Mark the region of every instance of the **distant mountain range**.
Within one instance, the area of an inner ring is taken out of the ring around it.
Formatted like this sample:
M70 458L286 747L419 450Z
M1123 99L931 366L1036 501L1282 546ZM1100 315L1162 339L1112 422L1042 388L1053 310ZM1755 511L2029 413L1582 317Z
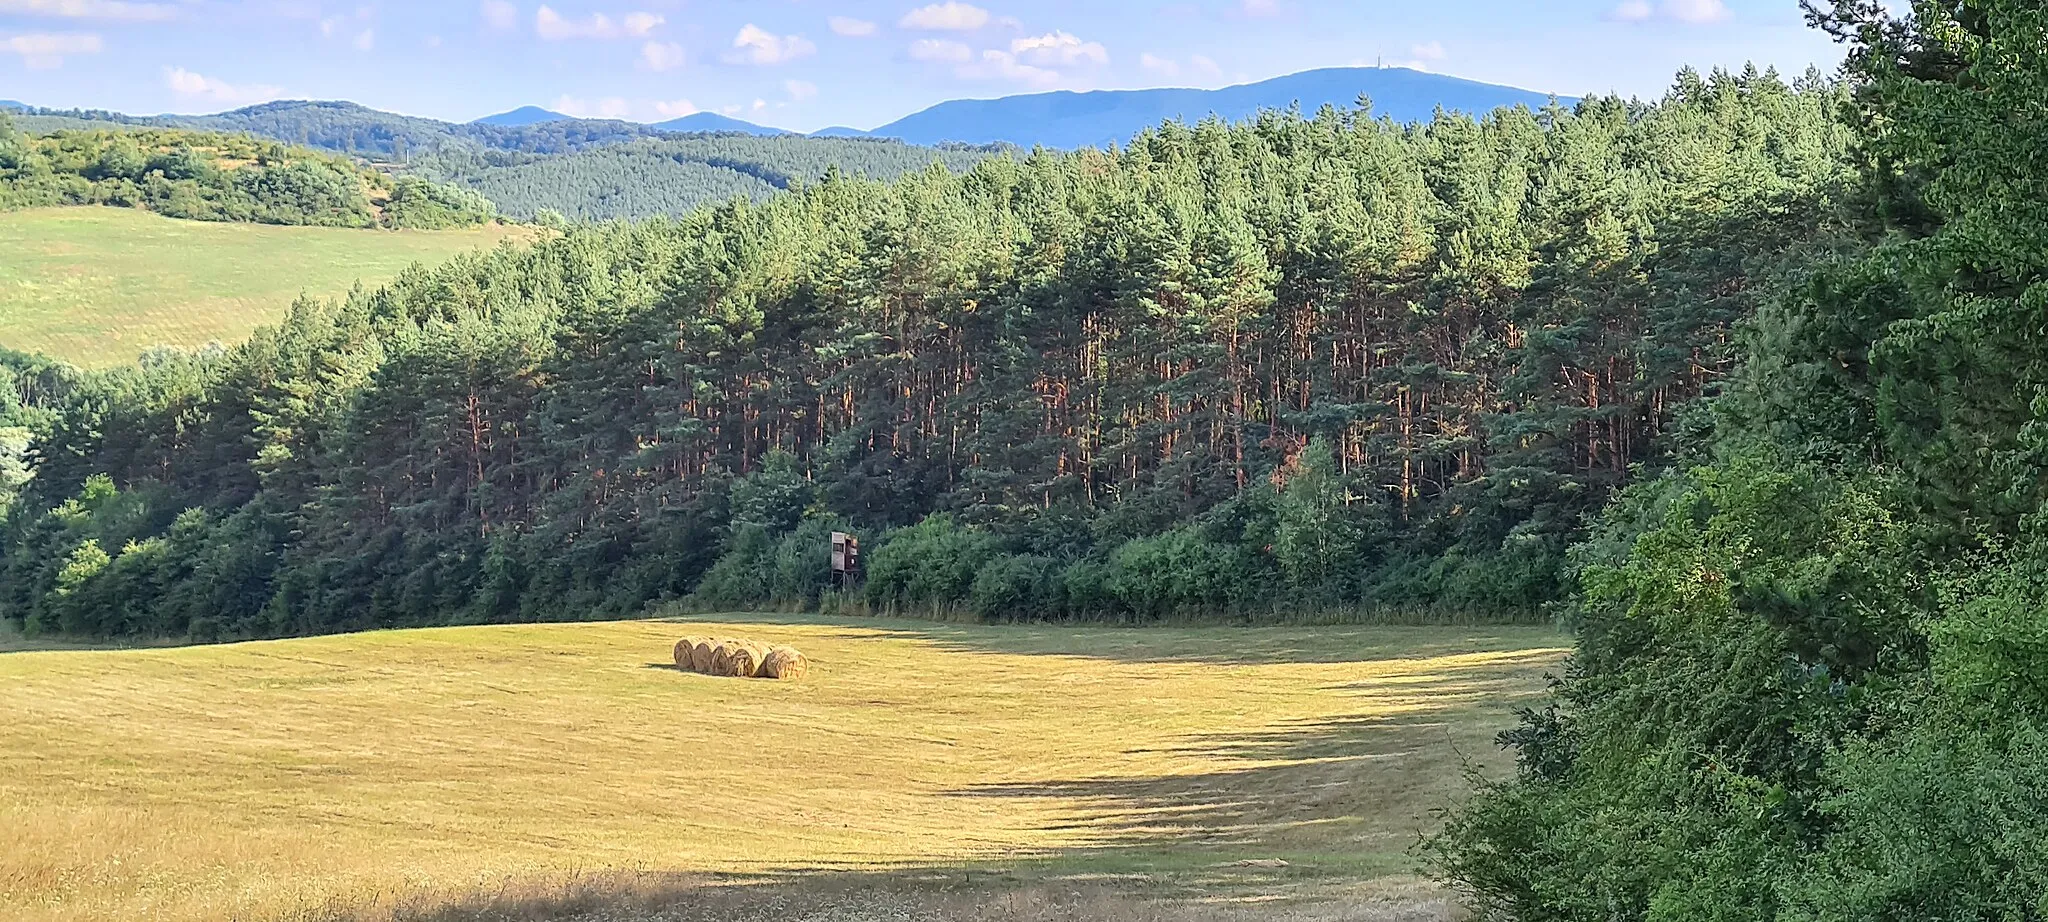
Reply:
M26 110L29 108L26 104L12 100L0 100L0 109L13 110Z
M972 144L1007 143L1028 147L1076 148L1126 142L1140 131L1173 119L1195 122L1213 114L1231 122L1252 117L1262 110L1299 106L1308 115L1327 105L1348 109L1362 96L1371 98L1374 113L1403 122L1427 121L1438 108L1478 114L1517 105L1539 108L1550 103L1552 95L1401 68L1338 68L1305 72L1262 82L1214 90L1180 89L1045 93L988 100L960 100L943 103L869 132L869 136L897 138L917 145L949 141Z
M1231 122L1253 117L1262 110L1298 107L1310 114L1326 105L1349 109L1362 97L1371 98L1374 113L1403 122L1427 121L1439 108L1477 114L1517 105L1540 109L1554 98L1549 94L1401 68L1334 68L1306 72L1217 90L1169 89L1039 93L986 100L957 100L940 104L870 131L837 126L812 133L813 137L871 137L899 139L913 144L933 145L947 142L1071 148L1126 142L1144 129L1175 119L1193 123L1213 114ZM712 113L702 113L650 126L659 130L683 132L737 132L767 136L787 133ZM477 120L471 124L522 127L573 118L531 106ZM1558 101L1568 105L1577 100L1565 96Z
M1194 122L1213 115L1235 122L1263 111L1298 106L1307 114L1327 105L1349 109L1363 96L1372 100L1374 113L1405 122L1428 120L1438 108L1479 115L1506 106L1544 107L1553 99L1549 94L1401 68L1336 68L1311 71L1217 90L1163 89L1039 93L993 99L948 101L870 131L835 126L812 134L824 138L888 138L918 145L957 144L1073 148L1126 142L1138 133L1172 119ZM386 113L348 102L282 101L206 116L133 117L104 112L50 111L2 101L0 105L44 115L212 130L241 131L348 153L402 158L421 152L460 149L556 154L615 143L683 134L728 133L777 138L791 133L706 111L652 125L616 120L581 119L532 105L461 124ZM1557 101L1569 105L1577 99L1561 96Z
M691 134L702 133L740 133L766 137L785 135L792 132L762 126L710 112L699 112L690 115L645 126L656 131ZM480 118L468 124L480 126L522 128L551 123L580 121L576 117L533 106L527 106L510 111Z

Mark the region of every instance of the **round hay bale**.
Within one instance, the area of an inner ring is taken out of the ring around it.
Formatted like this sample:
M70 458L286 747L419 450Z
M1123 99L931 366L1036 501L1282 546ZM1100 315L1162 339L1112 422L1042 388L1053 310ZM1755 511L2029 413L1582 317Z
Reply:
M730 668L728 675L741 678L753 678L759 676L761 666L768 655L768 649L760 645L747 640L731 645L727 661Z
M760 677L777 680L792 681L804 679L810 670L808 660L802 653L791 647L783 646L771 649L762 663L759 672Z
M676 643L673 649L673 658L676 668L684 672L694 671L693 660L693 651L695 644L699 642L700 638L684 638Z
M711 667L707 673L714 676L729 677L733 676L732 652L737 646L736 642L720 640L713 644L710 657Z
M694 643L691 653L691 670L698 673L709 675L713 674L714 659L713 654L714 642L707 638L699 638Z

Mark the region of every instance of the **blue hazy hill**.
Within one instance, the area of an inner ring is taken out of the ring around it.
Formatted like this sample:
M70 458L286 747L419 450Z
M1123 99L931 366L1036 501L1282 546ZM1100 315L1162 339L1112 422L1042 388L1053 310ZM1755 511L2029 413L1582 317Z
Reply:
M525 106L511 111L488 116L474 120L471 124L507 127L524 127L552 122L574 120L571 116L534 106Z
M1505 106L1543 107L1553 98L1549 94L1401 68L1331 68L1214 90L1172 89L1040 93L987 100L959 100L942 103L869 132L872 136L898 138L914 144L1007 142L1027 147L1075 148L1125 142L1144 129L1174 118L1194 122L1212 114L1234 121L1254 116L1263 109L1284 109L1297 103L1309 115L1326 104L1350 108L1362 94L1371 98L1375 113L1406 122L1428 120L1438 108L1481 114Z
M691 115L655 124L650 127L663 131L686 133L706 133L735 132L763 136L775 136L789 133L778 129L769 128L710 112L699 112Z

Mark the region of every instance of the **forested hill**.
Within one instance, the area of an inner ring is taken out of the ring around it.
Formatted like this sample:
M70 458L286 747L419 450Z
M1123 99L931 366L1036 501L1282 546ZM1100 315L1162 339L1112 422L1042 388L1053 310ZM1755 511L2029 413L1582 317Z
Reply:
M243 135L130 127L123 130L61 130L33 137L19 130L6 112L0 112L0 210L51 205L108 205L146 208L168 216L200 220L302 225L431 229L481 224L496 216L492 204L474 192L411 178L394 179L344 158Z
M418 173L475 190L515 217L531 218L548 211L579 221L684 214L703 204L741 198L761 201L796 184L819 181L832 171L887 180L936 166L965 171L990 154L982 150L917 148L891 141L864 139L817 139L791 135L767 137L721 134L646 140L553 157L500 154L434 157L414 164Z
M230 351L86 376L29 364L13 373L5 419L33 472L6 523L0 613L32 630L94 635L259 636L406 624L604 615L695 592L705 603L819 602L826 531L852 528L870 547L865 603L1012 618L1151 618L1184 613L1438 606L1468 614L1524 612L1560 594L1564 553L1612 489L1663 461L1693 399L1716 388L1736 360L1731 330L1827 232L1851 160L1840 91L1753 74L1685 77L1658 106L1594 99L1570 111L1450 115L1416 128L1340 112L1156 129L1122 150L989 158L964 173L919 170L890 185L838 174L762 203L732 203L668 221L583 227L531 248L475 255L335 304L301 303L282 326Z

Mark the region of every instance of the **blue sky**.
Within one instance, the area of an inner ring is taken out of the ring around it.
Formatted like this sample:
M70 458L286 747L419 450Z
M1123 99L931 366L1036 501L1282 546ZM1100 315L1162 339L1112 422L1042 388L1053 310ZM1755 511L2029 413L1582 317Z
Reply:
M1380 62L1569 95L1603 92L1657 96L1681 65L1739 67L1749 61L1794 73L1814 64L1830 70L1841 60L1836 46L1805 29L1795 0L1176 0L902 0L4 0L0 0L0 96L43 106L104 108L136 113L210 112L277 98L350 99L385 110L461 121L531 103L583 115L657 121L705 109L797 131L840 125L868 129L943 100L1048 90L1230 85L1313 68Z

